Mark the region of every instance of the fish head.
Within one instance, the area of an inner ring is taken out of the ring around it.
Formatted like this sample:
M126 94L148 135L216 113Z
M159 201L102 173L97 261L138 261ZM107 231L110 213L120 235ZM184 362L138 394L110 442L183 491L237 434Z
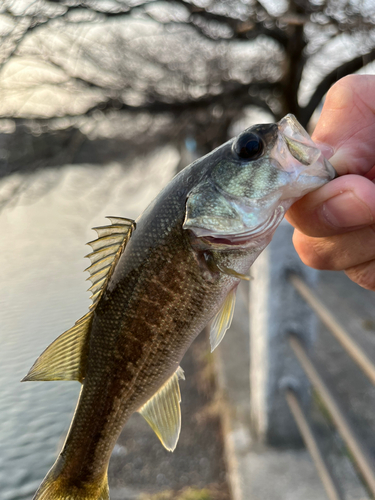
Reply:
M189 193L186 205L186 215L183 228L191 231L195 237L203 240L207 243L225 247L233 245L248 247L258 243L260 239L270 239L277 226L292 203L309 192L318 188L336 176L334 169L293 115L287 115L279 123L255 125L249 128L202 159L207 165L206 174Z

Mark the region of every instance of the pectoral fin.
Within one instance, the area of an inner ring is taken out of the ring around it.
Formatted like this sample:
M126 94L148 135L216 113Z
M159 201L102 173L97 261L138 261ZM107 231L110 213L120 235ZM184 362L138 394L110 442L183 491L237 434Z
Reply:
M150 400L146 403L138 410L149 424L156 434L165 448L169 451L174 451L179 437L181 426L181 417L180 404L181 398L178 380L185 378L183 371L180 366L176 371Z
M228 294L221 308L212 321L211 326L210 335L211 353L219 345L230 326L232 321L235 306L236 292L236 288L233 288Z
M66 380L79 380L81 383L85 376L87 351L88 345L89 335L92 319L92 312L87 314L77 321L75 325L61 335L51 344L46 349L35 362L29 372L22 381L43 381Z
M248 275L245 275L236 271L236 270L229 268L220 264L215 263L217 268L224 274L235 277L242 280L249 281L253 278L252 277Z

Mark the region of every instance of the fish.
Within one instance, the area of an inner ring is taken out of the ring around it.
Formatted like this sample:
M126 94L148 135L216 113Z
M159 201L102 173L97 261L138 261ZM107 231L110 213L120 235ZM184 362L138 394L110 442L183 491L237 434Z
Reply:
M62 450L34 496L34 500L109 500L107 469L112 450L125 423L134 412L140 412L168 451L176 448L181 426L179 381L185 377L180 362L191 343L211 320L210 341L212 351L220 344L232 321L237 287L241 280L249 279L249 269L262 250L266 247L291 204L305 194L318 188L336 176L334 169L293 115L288 115L276 123L254 125L188 166L175 176L136 221L122 217L108 217L110 224L95 228L99 238L89 243L93 251L88 255L92 297L90 310L46 349L32 366L24 381L75 380L82 384L76 410Z

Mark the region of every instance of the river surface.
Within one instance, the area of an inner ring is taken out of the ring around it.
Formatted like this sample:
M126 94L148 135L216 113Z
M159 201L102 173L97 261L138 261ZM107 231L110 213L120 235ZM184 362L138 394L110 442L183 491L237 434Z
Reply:
M23 187L15 202L7 205L0 213L0 433L0 500L29 500L55 459L69 426L80 388L77 382L20 382L38 356L58 335L72 326L76 320L87 312L90 304L89 295L86 291L91 282L84 282L89 273L82 273L90 262L82 257L91 251L84 243L96 238L96 234L89 228L107 224L106 215L136 218L173 175L178 161L176 150L166 148L145 160L126 167L116 164L101 167L85 166L67 166L59 170L47 169L28 178L13 177L0 182L0 194L3 198L23 181Z

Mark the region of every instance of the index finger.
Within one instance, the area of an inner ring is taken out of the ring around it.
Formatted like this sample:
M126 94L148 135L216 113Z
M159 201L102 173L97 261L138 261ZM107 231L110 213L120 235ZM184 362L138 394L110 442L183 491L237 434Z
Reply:
M348 173L364 175L375 165L375 75L352 75L339 80L328 92L322 112L313 135L313 140L318 143L327 144L333 148L334 153L330 161L340 176Z

